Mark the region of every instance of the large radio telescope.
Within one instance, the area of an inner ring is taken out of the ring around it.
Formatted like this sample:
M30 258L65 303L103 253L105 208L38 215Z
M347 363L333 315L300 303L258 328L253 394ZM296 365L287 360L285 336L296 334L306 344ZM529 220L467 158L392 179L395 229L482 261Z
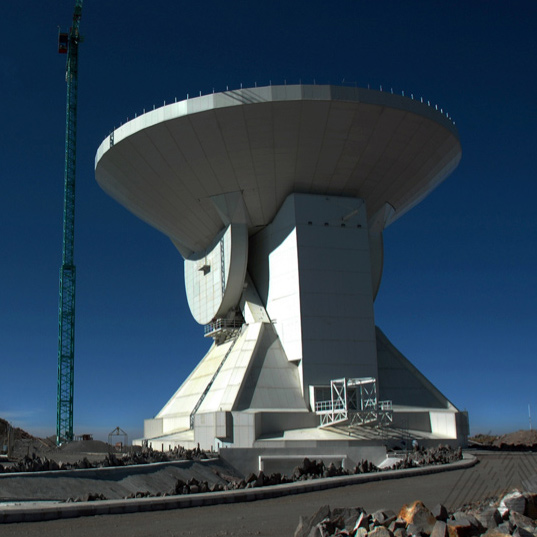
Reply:
M336 425L351 427L356 422L349 397L346 416L323 421L320 403L335 406L333 381L341 382L356 395L360 378L369 378L380 395L372 398L379 419L381 397L392 401L390 420L395 429L404 421L410 429L435 438L439 435L459 443L464 436L465 417L395 349L374 323L373 303L382 275L382 231L427 196L455 169L462 155L456 127L443 111L419 101L390 93L350 87L293 85L243 89L207 95L170 104L142 115L121 126L103 141L96 154L96 179L105 192L149 224L168 236L185 259L185 283L191 312L216 343L155 419L146 421L145 437L157 446L190 445L261 448L277 438L290 450L298 437L338 443Z

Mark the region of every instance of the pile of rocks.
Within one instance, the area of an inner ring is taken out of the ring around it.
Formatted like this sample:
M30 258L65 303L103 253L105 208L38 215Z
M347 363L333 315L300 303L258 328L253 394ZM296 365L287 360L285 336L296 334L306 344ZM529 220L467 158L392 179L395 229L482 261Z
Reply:
M195 478L190 478L187 482L178 479L175 486L169 492L164 492L136 491L124 497L124 499L155 497L165 497L175 495L194 494L230 490L237 488L235 483L230 480L227 484L217 483L210 483L207 481L200 481ZM88 493L80 497L68 498L66 503L75 502L94 501L107 499L102 493Z
M371 462L367 460L363 460L351 470L337 466L332 462L329 466L325 466L323 461L311 461L307 458L305 458L301 466L294 467L293 473L290 477L290 481L300 481L325 477L331 477L376 472L381 470Z
M511 451L537 451L537 430L520 430L518 431L498 436L487 434L477 434L469 439L469 446L473 448L490 450Z
M208 477L209 481L198 481L199 475L186 469L182 479L177 479L173 487L167 490L160 486L153 487L152 493L142 489L134 492L126 498L139 498L153 496L183 495L264 487L313 479L326 478L383 471L369 461L364 460L350 470L339 467L332 463L327 466L322 462L305 458L301 465L297 466L290 475L275 473L268 475L263 472L253 473L244 478L239 477L239 473L224 465L213 469L214 476ZM103 454L105 458L94 462L85 457L74 463L62 463L45 457L27 456L9 467L0 466L0 473L25 472L36 472L115 467L181 460L191 460L196 461L216 457L214 453L207 453L199 448L192 450L179 448L168 452L154 451L150 449L143 451L136 451L127 455L120 456L113 453ZM397 468L406 468L420 464L438 464L460 459L461 453L441 446L430 450L417 450L400 461ZM67 501L94 501L106 498L99 492L91 493L72 498Z
M0 473L27 472L35 472L80 469L111 467L147 464L159 462L167 462L181 460L201 460L216 456L215 454L208 453L198 448L190 450L182 448L167 452L156 451L149 449L142 451L137 451L117 457L114 453L107 454L104 459L92 463L87 457L73 463L66 463L58 462L45 456L41 457L34 454L31 456L25 456L14 464L4 466L0 463Z
M65 503L80 502L94 501L101 500L105 500L107 499L103 494L99 493L88 493L81 497L72 498L68 498Z
M466 505L451 514L441 503L430 510L420 501L402 507L398 514L390 510L380 510L370 514L359 508L337 508L330 510L329 506L323 506L311 517L301 517L294 537L319 537L340 536L363 537L477 537L483 535L487 537L535 537L537 533L537 494L515 490L500 498L492 498L479 503Z
M369 461L363 460L352 469L346 469L335 466L333 462L329 466L325 466L323 462L311 461L306 458L301 466L295 467L292 475L288 477L286 482L325 477L330 477L360 474L376 472L394 469L402 469L430 465L448 464L462 459L463 457L461 448L454 450L448 446L439 445L438 447L416 449L412 452L407 454L393 465L385 468L379 468Z
M179 479L171 493L177 495L219 491L234 490L265 487L325 477L331 477L378 471L377 467L367 460L363 461L351 472L340 467L336 467L332 462L327 468L321 460L319 462L305 458L302 465L296 466L291 476L279 473L272 473L268 475L261 471L258 473L250 473L245 479L229 479L217 473L217 474L225 483L218 483L210 484L204 481L200 482L193 478L186 482Z
M169 494L174 495L193 494L222 491L227 490L233 490L235 487L235 482L226 480L226 484L216 482L211 484L206 481L199 481L195 478L191 478L185 482L184 480L178 479L174 488Z
M25 439L30 439L35 438L27 432L20 428L16 427L12 428L8 421L0 417L0 439L4 439L8 437L7 436L8 430L12 430L14 440Z
M405 456L401 464L405 464L405 460L412 466L417 466L443 464L455 462L463 458L462 451L460 447L454 450L448 446L440 445L439 446L426 449L423 448L417 449ZM397 469L399 466L395 465Z
M327 467L323 462L305 458L301 465L296 466L290 476L279 473L274 473L267 475L262 471L258 473L251 473L244 479L236 480L229 480L221 476L226 482L225 486L217 483L211 486L205 482L197 482L194 478L188 482L178 481L172 494L190 494L202 492L211 492L215 490L232 490L270 486L314 479L370 473L383 471L369 461L364 459L352 469L346 469L331 463ZM444 464L462 459L462 451L443 446L435 448L417 450L407 455L395 465L395 469L407 468L425 465L438 464Z
M101 493L94 493L90 492L85 494L81 496L73 497L68 498L65 503L97 501L101 500L105 500L109 499L103 494ZM163 493L159 492L155 493L152 493L148 491L138 491L130 494L124 498L127 499L139 498L154 497L161 497L170 496L172 493Z
M493 448L501 450L518 451L537 451L537 431L533 430L526 431L524 430L519 431L503 435L495 439L492 444Z

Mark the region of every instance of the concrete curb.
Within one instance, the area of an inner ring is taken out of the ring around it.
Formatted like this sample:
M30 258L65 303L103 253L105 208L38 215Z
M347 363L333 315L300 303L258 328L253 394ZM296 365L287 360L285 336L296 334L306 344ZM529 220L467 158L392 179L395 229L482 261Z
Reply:
M419 476L469 468L478 463L475 456L465 453L463 460L449 464L399 470L391 470L375 473L317 479L280 485L220 492L173 496L97 501L93 502L59 503L36 502L29 505L20 504L4 506L0 509L0 523L33 522L59 519L112 514L124 514L149 511L180 509L219 504L253 501L327 489L369 482Z

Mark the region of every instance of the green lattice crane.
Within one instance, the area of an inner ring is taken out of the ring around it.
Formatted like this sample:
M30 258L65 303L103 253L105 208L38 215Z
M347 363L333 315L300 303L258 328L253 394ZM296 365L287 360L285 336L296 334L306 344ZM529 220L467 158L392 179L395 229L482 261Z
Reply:
M73 440L74 359L75 307L76 268L74 264L75 185L76 157L77 96L78 74L78 48L81 38L79 31L83 0L76 0L72 26L68 33L59 33L58 53L67 54L66 69L67 96L66 111L65 163L64 182L63 233L62 265L60 271L59 300L58 380L57 387L57 414L56 441L58 445Z

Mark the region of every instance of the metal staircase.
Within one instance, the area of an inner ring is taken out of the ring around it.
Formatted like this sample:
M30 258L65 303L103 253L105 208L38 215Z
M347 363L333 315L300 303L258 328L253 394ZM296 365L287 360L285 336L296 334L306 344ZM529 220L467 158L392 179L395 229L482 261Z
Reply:
M348 422L348 427L370 425L387 426L393 422L392 401L378 401L377 396L376 379L372 377L343 379L331 380L330 386L331 400L315 401L315 412L321 418L319 427L324 428Z
M222 368L228 357L232 351L238 339L238 331L234 337L231 343L229 348L224 356L215 372L210 381L201 395L190 415L190 429L193 429L194 425L194 421L195 415L199 409L205 399L211 388Z

